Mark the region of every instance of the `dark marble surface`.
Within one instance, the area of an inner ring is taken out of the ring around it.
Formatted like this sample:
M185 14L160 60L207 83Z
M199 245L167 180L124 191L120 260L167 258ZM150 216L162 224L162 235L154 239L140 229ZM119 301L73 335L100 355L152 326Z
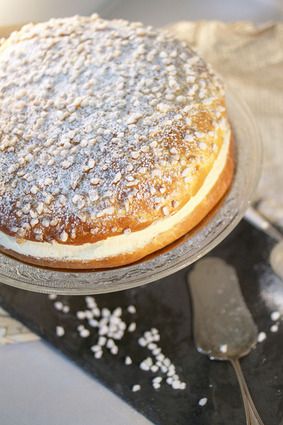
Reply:
M137 323L137 331L126 335L119 345L119 353L116 357L106 353L101 360L94 359L90 347L97 339L96 330L89 338L81 339L76 330L79 322L74 313L84 306L84 297L58 297L71 306L70 313L64 314L55 310L52 303L46 295L29 293L3 285L0 286L0 304L16 317L142 413L155 424L170 425L239 425L245 423L244 413L238 385L233 371L230 365L222 362L212 362L195 350L192 337L190 299L185 279L188 268L176 274L150 285L123 292L96 296L99 307L105 306L111 309L119 306L136 305L137 313L133 317ZM268 264L268 255L272 246L272 241L243 221L232 234L209 255L219 256L236 267L245 299L260 330L267 332L267 339L256 347L249 356L242 360L243 369L256 405L266 425L279 425L283 417L283 363L282 359L283 339L283 323L279 325L279 330L275 333L270 332L270 327L273 323L270 318L270 312L279 309L283 310L283 283L272 273ZM188 383L186 391L178 391L164 385L157 391L152 388L151 381L152 373L139 370L138 363L148 355L148 351L137 344L138 337L153 326L160 330L161 339L160 344L165 355L173 360L181 379ZM66 330L65 336L61 338L56 337L55 328L60 323ZM135 362L132 366L124 366L125 355L130 355ZM208 404L204 407L198 407L198 400L203 397L208 397ZM141 391L133 393L130 387L139 382L142 387ZM129 322L129 315L125 314L125 320Z

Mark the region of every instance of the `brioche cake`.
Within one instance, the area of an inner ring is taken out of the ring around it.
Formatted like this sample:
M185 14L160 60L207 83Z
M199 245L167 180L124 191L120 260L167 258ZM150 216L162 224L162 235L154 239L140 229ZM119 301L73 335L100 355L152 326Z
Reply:
M122 20L104 20L95 14L89 17L74 17L27 25L0 44L0 250L23 261L48 267L78 269L117 267L134 262L166 246L191 230L213 209L228 189L233 175L233 154L231 130L227 115L223 85L210 67L190 47L165 32Z

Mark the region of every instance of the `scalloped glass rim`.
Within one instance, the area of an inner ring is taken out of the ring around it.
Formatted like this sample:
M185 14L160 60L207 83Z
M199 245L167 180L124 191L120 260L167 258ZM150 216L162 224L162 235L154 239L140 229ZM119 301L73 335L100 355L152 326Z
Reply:
M174 273L183 268L188 266L206 254L222 241L235 227L243 216L253 196L258 181L261 162L261 147L260 136L251 113L245 104L239 100L234 91L229 88L226 92L226 98L229 116L233 129L235 140L236 169L234 179L230 190L212 215L194 231L182 238L179 242L174 244L171 248L156 254L141 262L124 267L100 271L60 271L42 268L23 263L0 253L0 282L16 287L37 292L76 295L112 292L131 288L149 283L158 280Z

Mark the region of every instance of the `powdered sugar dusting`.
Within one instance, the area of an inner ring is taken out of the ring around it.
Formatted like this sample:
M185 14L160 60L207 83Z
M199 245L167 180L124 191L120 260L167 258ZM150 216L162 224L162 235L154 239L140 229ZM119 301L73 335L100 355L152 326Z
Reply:
M174 196L190 186L190 178L205 158L214 158L213 139L208 133L221 121L223 109L219 101L223 95L221 85L202 60L183 43L151 28L120 20L106 21L95 15L89 17L77 17L54 20L42 24L25 26L20 32L13 34L0 48L0 129L0 227L11 235L38 241L57 241L61 243L78 243L87 234L90 240L95 241L109 235L122 234L124 230L160 217L174 212Z

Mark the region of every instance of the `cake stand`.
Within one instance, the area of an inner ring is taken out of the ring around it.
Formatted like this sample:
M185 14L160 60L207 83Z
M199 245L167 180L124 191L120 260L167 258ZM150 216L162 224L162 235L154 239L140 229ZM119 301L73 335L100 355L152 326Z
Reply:
M168 276L193 263L209 252L223 240L235 227L244 215L247 208L254 194L258 182L261 163L261 148L260 137L252 115L247 107L236 95L232 90L228 88L226 98L229 116L233 129L235 140L235 148L236 168L233 183L227 195L214 210L199 226L170 246L134 264L114 269L85 271L62 271L37 267L23 263L8 256L0 253L0 282L19 288L37 292L76 295L91 294L111 292L127 289L146 284Z

